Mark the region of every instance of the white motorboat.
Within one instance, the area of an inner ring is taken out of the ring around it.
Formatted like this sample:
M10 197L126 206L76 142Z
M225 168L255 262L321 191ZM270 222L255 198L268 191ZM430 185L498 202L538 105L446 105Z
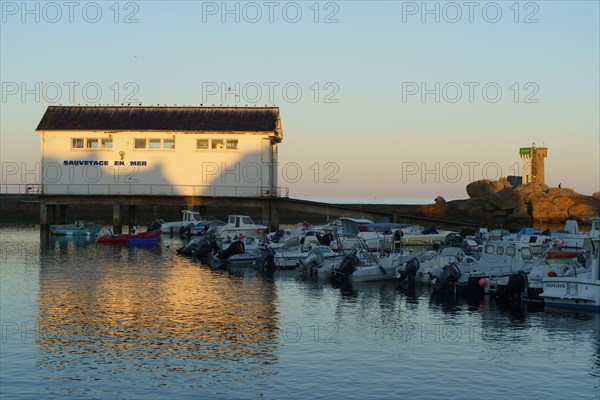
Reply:
M446 237L450 234L458 234L458 232L453 231L439 230L432 228L424 228L419 225L413 225L409 227L401 229L402 232L402 236L400 240L401 244L406 245L410 245L423 246L443 242Z
M415 278L417 283L424 284L432 284L435 279L440 276L443 270L444 266L453 263L457 264L462 262L467 264L471 264L477 261L474 257L467 256L461 248L455 247L444 247L439 252L434 250L426 251L419 259L420 265ZM401 274L399 270L397 274Z
M311 253L314 249L318 249L318 253L326 260L338 257L338 254L329 247L321 244L316 236L312 235L308 235L303 238L302 244L298 237L293 237L287 240L280 246L276 246L268 245L275 250L274 260L275 264L278 269L294 269L299 265L301 260L305 260Z
M217 236L223 239L230 239L248 236L261 237L268 232L268 226L255 224L249 216L241 215L229 215L227 224L215 228L215 232Z
M396 275L396 269L401 265L416 257L412 252L406 253L399 251L394 251L380 255L370 252L365 242L362 238L358 237L357 242L360 246L349 251L345 250L340 256L332 260L322 260L317 271L317 277L326 279L335 278L349 279L354 282L378 281L395 279Z
M592 259L591 266L584 272L576 272L562 276L547 276L542 279L542 292L539 296L544 299L545 306L560 308L576 309L585 311L600 312L600 236L587 240L583 247L587 249L589 242L589 250L591 251Z
M529 245L511 240L489 240L484 244L480 259L474 262L470 259L466 259L456 264L461 273L457 283L464 285L468 284L472 279L480 280L482 278L486 278L486 292L493 293L506 286L510 277L515 274L522 273L528 274L536 265L540 264L540 260L534 257Z
M172 233L181 231L180 229L189 227L205 221L210 219L208 218L202 217L200 213L198 212L187 210L181 210L182 216L182 220L178 221L168 222L163 222L160 227L163 232L170 232Z
M566 220L564 230L562 231L552 233L551 237L561 241L565 247L579 249L583 248L585 239L594 238L600 236L600 217L592 217L590 220L592 225L590 233L580 233L577 221L571 220Z

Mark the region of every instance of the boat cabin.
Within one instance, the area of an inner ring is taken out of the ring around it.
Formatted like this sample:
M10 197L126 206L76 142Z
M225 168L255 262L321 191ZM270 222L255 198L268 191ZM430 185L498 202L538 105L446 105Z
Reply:
M184 223L189 223L187 222L195 223L202 222L206 219L204 218L203 218L199 212L197 212L186 210L182 210L182 219Z

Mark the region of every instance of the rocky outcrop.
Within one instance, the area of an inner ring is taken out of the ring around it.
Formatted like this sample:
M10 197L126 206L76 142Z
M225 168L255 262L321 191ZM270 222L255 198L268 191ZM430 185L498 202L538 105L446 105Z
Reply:
M506 188L511 188L512 184L508 180L507 178L501 178L496 181L492 181L485 179L475 181L467 185L466 189L469 196L471 198L484 196L496 193Z
M544 184L527 184L513 187L505 177L497 181L482 180L473 182L466 187L470 199L446 202L440 197L436 198L435 205L423 206L418 207L417 213L421 215L454 221L462 221L493 226L501 225L507 227L533 226L541 217L544 223L557 224L562 224L568 219L574 219L583 224L589 224L589 218L600 214L600 196L597 192L592 196L582 195L569 188L551 188Z

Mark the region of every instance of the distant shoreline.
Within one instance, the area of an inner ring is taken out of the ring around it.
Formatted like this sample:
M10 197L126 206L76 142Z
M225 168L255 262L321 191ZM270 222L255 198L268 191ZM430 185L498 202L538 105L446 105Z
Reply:
M423 205L434 204L435 202L434 198L360 198L338 197L316 197L290 196L294 199L333 204L362 205ZM450 199L447 201L457 200L459 199Z

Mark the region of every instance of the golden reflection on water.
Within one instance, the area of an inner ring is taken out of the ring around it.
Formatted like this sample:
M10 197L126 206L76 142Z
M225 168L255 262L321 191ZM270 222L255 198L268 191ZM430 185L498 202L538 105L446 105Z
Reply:
M173 250L160 255L147 250L97 244L84 241L51 239L47 244L43 244L41 260L39 314L37 344L50 354L65 356L100 355L105 358L122 359L128 357L157 360L178 360L189 359L230 361L252 364L266 365L277 362L276 354L278 321L276 289L274 283L258 275L232 276L222 271L211 271L208 267L177 256Z

